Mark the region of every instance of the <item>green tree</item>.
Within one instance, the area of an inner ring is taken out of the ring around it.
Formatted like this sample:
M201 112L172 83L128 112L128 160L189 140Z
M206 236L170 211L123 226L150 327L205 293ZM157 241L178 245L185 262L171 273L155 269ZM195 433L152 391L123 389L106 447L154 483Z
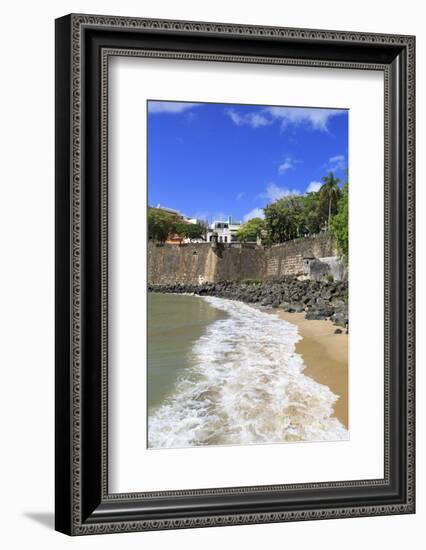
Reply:
M314 235L320 232L324 225L327 219L327 206L324 201L320 201L320 192L310 192L303 196L303 208L304 222L306 229L306 235Z
M346 262L348 262L349 254L349 230L348 226L349 204L349 184L347 181L343 186L340 198L337 205L337 212L333 217L331 221L331 229L336 238L339 249L343 255Z
M196 223L186 223L180 220L176 225L175 229L175 233L179 236L183 238L187 238L191 240L201 239L205 234L205 228L202 224Z
M148 237L149 239L161 242L165 242L170 234L175 233L176 228L179 223L179 219L176 215L169 213L157 208L148 208Z
M242 224L237 233L237 239L242 242L252 241L256 241L257 237L261 235L265 228L265 223L263 219L257 217L249 220L246 223Z
M265 225L269 238L272 243L280 243L300 236L306 234L306 227L303 197L296 195L290 195L280 199L273 203L268 205L264 208L265 218Z
M339 186L340 180L339 178L335 178L333 173L329 172L328 176L323 176L322 180L324 183L320 190L320 200L322 201L326 198L328 205L328 222L327 227L330 228L330 225L332 213L332 208L333 204L336 205L340 195L340 190Z

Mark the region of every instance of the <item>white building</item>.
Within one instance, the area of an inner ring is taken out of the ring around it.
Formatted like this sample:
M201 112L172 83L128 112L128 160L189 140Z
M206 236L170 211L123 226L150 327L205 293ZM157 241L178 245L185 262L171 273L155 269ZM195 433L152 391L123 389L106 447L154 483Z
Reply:
M231 217L229 217L228 220L216 220L211 223L208 230L207 235L207 241L211 242L213 233L216 233L218 237L218 243L230 243L237 242L237 233L243 223L239 221L232 221Z

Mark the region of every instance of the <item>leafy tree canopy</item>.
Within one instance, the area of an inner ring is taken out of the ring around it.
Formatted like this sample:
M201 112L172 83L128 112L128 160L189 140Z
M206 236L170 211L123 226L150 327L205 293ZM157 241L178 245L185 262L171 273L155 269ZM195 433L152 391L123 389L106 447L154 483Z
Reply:
M165 242L170 236L175 235L181 238L187 238L193 240L202 238L205 235L206 229L204 225L200 223L191 223L185 222L176 215L157 208L148 208L148 238L160 242Z
M339 186L340 180L331 173L321 179L324 183L318 192L310 192L303 195L290 195L282 198L268 205L264 210L265 216L264 224L270 243L279 243L299 237L316 234L327 228L331 229L331 218L336 215L339 209L339 202L342 192Z
M205 228L202 224L196 223L187 223L180 221L176 225L175 232L178 236L192 240L201 239L205 234Z
M265 214L265 224L268 235L272 243L278 243L293 239L307 233L304 212L304 200L302 196L294 195L290 195L280 199L273 203L266 206L264 210Z
M339 249L348 263L349 255L349 230L348 226L349 208L349 184L347 181L343 186L341 194L341 197L338 202L338 208L337 212L333 217L331 221L331 230L336 238Z
M148 237L149 239L161 242L165 242L170 234L174 234L176 226L179 222L178 216L157 208L148 208Z
M239 229L237 233L237 239L242 242L256 241L257 237L261 235L265 228L265 223L263 219L258 217L251 219L242 225Z

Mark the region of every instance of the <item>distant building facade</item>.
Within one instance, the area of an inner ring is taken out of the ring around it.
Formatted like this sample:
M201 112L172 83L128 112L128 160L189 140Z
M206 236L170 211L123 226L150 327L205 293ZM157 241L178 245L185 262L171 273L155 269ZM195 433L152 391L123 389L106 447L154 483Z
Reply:
M233 221L231 217L229 217L228 220L216 220L211 223L207 232L207 241L211 242L214 234L217 234L217 243L232 243L237 242L237 233L243 223L239 221Z

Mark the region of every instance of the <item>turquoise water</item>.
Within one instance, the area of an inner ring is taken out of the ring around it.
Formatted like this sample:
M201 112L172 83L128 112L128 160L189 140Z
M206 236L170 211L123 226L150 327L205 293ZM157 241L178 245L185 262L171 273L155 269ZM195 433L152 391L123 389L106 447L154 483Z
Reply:
M225 313L211 306L206 302L198 297L182 295L149 293L148 300L148 412L163 403L166 397L172 393L177 381L183 374L190 364L190 352L194 343L201 337L207 325L219 319L226 317Z

